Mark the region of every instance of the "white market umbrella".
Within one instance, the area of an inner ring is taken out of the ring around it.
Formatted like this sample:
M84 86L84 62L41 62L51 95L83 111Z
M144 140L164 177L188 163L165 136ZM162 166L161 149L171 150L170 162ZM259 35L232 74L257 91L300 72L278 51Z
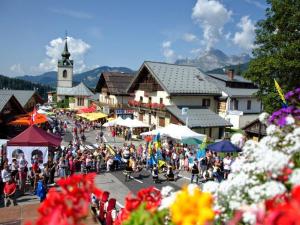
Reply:
M158 129L147 132L142 133L139 135L144 136L149 136L147 135L156 136L159 132L161 136L169 137L175 139L179 140L181 141L190 138L194 138L203 141L206 137L206 135L200 134L193 131L189 128L186 126L177 125L173 124L169 124L169 125L163 128Z
M195 132L186 126L177 125L173 124L171 124L161 130L161 136L165 136L173 138L173 139L182 140L190 138L194 138L203 141L206 137L206 135Z
M110 121L103 124L104 127L107 127L119 125L120 122L124 121L121 117L117 117L116 119Z
M133 128L142 127L150 127L150 126L146 124L139 120L135 119L134 118L132 122L132 126Z
M149 125L145 124L142 122L136 119L126 118L126 119L117 123L117 125L118 125L130 128L146 127L149 127Z

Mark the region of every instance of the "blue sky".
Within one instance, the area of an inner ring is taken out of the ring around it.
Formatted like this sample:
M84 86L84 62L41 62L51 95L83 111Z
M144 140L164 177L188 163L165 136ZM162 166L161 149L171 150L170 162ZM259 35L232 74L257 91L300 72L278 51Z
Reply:
M265 0L153 0L149 1L143 0L111 0L107 1L93 0L86 1L60 0L45 1L31 0L0 0L0 12L1 16L0 25L1 32L0 39L0 73L9 76L28 74L36 74L55 69L57 57L59 57L63 43L64 34L67 29L70 43L70 51L75 61L75 72L81 72L101 65L116 66L125 66L137 70L144 60L163 61L172 62L178 58L195 57L211 47L220 49L227 54L238 54L252 51L254 36L254 24L259 20L264 18L266 5Z

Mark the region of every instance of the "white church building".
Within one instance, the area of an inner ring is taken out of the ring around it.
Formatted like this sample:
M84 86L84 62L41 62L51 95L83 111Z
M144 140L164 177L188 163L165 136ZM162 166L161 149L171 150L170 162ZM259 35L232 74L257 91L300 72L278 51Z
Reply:
M95 94L82 82L76 86L73 86L73 71L74 61L70 59L71 54L68 52L67 37L65 41L64 49L61 55L63 59L58 60L57 83L56 96L57 94L57 102L61 101L65 99L69 99L69 107L72 109L78 109L89 106L90 99Z

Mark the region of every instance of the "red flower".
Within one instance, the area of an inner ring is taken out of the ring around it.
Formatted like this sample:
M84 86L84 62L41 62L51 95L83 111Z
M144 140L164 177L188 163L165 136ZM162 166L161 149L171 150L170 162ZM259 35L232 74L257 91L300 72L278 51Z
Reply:
M122 224L122 222L126 220L130 217L130 213L138 208L142 203L146 203L146 209L150 211L155 211L160 204L161 202L161 194L159 190L154 187L150 187L148 188L142 189L137 193L136 197L132 197L130 194L126 197L125 202L125 208L121 210L121 211L118 216L116 224Z
M289 176L292 172L292 169L288 168L290 167L285 167L284 169L283 167L282 173L277 179L282 182L286 182L288 180Z
M92 192L97 196L101 196L102 191L96 188L94 184L94 180L95 174L90 173L86 175L73 175L66 179L61 179L57 182L60 187L60 191L54 188L50 189L45 200L41 205L38 210L40 214L40 217L35 224L40 225L46 224L53 225L78 225L82 224L82 221L88 214L90 202L90 196Z
M160 104L156 103L152 103L151 106L151 108L155 109L159 108Z
M159 103L159 107L160 109L164 109L165 107L165 105L161 103L160 105Z
M267 210L263 224L266 225L300 225L300 186L297 186L292 190L291 195L287 197L286 195L277 196L274 198L270 200L266 201L266 210Z

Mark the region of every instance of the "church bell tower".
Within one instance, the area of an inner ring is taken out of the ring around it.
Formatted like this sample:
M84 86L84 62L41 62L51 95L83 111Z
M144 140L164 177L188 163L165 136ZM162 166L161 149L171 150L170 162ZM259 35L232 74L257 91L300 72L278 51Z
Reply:
M73 72L73 60L70 60L70 54L68 50L67 40L67 36L66 35L64 49L61 55L63 59L59 60L58 61L57 83L57 87L61 87L72 88Z

